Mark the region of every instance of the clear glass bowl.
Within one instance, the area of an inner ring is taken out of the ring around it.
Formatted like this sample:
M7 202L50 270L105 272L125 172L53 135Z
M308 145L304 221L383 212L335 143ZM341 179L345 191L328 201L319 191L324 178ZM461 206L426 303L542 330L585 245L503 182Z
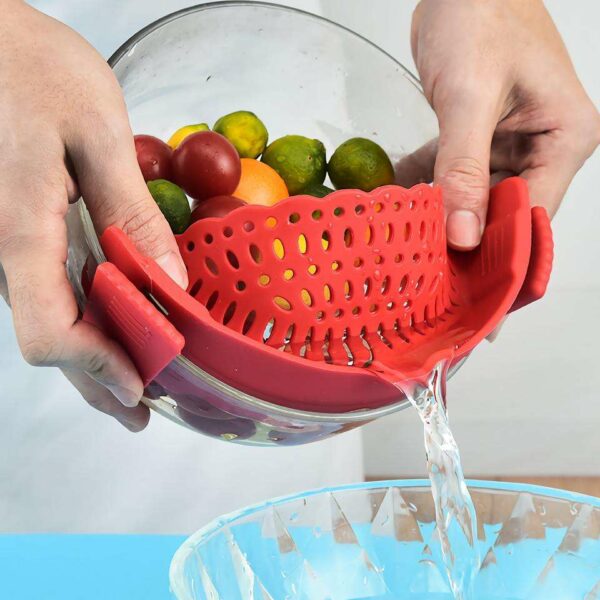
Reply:
M298 10L254 2L225 2L195 6L165 17L137 33L109 59L122 87L134 133L152 134L164 139L183 124L204 121L212 125L219 116L238 109L253 110L266 121L271 139L293 132L321 139L330 152L349 137L362 136L377 140L394 160L414 150L437 135L437 121L423 95L417 80L390 56L360 36L332 22ZM271 445L304 443L333 435L403 408L408 403L401 395L393 406L344 414L318 413L290 410L251 396L221 382L180 355L146 392L146 404L177 422L214 437L248 444ZM85 206L81 201L68 217L70 241L68 269L82 308L86 302L80 279L85 264L89 274L104 257Z
M267 502L217 519L189 538L174 555L170 571L171 589L178 600L268 600L452 599L442 562L429 481L415 480L368 483L310 492ZM600 499L537 486L471 480L469 485L479 520L478 542L484 561L476 577L473 598L477 600L592 600L600 596Z

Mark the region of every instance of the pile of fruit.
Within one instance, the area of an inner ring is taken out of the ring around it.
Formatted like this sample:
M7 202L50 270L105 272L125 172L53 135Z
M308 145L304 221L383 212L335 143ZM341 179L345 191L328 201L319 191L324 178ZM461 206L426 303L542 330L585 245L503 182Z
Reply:
M290 196L302 194L323 197L334 190L324 185L327 174L335 189L359 189L366 191L394 182L394 171L389 158L381 147L372 141L364 138L352 138L340 145L327 163L325 147L322 142L299 135L287 135L268 144L268 133L264 124L253 112L238 111L222 117L214 124L212 131L206 123L185 126L177 130L166 143L152 135L135 135L135 142L138 162L150 192L175 233L183 233L190 224L200 219L225 216L229 212L247 204L271 205ZM193 201L191 207L188 197Z

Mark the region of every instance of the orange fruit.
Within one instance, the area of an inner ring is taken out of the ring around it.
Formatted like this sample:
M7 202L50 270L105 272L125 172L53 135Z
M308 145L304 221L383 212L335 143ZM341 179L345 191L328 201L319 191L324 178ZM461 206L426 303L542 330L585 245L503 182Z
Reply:
M255 159L247 158L241 158L241 177L237 188L232 195L245 201L250 204L268 205L268 207L289 196L288 190L284 181L278 173L272 168L266 164Z

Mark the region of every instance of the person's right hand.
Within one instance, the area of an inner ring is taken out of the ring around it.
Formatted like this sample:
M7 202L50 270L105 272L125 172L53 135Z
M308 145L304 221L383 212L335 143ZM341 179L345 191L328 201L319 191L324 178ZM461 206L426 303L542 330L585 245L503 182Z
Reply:
M113 416L131 431L143 430L149 418L148 408L138 403L144 390L139 376L124 350L93 326L78 319L78 307L66 274L67 234L64 218L70 203L82 194L99 234L110 224L121 227L144 254L154 258L179 285L187 286L187 274L170 228L152 199L138 168L132 135L121 91L112 71L99 54L74 31L18 0L0 0L0 182L0 291L12 309L15 331L22 354L31 365L58 366L91 405Z
M485 223L490 185L508 176L518 175L527 181L532 204L543 206L553 217L573 177L600 142L600 115L579 81L561 38L542 0L420 0L413 15L411 43L413 54L425 94L437 116L440 130L439 138L403 160L399 166L399 183L412 186L418 180L434 181L442 187L447 217L447 238L450 246L459 250L471 250L479 244Z

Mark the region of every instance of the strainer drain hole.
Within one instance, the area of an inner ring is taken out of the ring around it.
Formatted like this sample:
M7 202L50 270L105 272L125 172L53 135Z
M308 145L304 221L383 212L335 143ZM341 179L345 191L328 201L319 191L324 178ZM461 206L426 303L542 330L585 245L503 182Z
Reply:
M256 317L256 313L253 309L247 316L244 322L242 329L242 334L246 335L254 323Z
M189 292L191 296L195 297L198 293L202 287L203 281L202 279L198 279L193 285L190 290Z
M227 254L227 258L229 262L234 269L239 269L239 261L237 257L233 252L229 250L226 254Z
M206 257L205 259L205 263L208 269L213 275L218 276L219 272L217 265L214 260L210 257Z
M223 325L227 325L233 317L235 313L236 308L237 304L234 300L228 307L224 315L223 320Z
M255 244L251 244L249 248L250 252L250 254L252 258L256 264L260 264L262 261L262 254L259 248Z
M218 291L214 291L209 298L207 302L206 307L209 311L213 309L217 301L219 296L219 292Z

